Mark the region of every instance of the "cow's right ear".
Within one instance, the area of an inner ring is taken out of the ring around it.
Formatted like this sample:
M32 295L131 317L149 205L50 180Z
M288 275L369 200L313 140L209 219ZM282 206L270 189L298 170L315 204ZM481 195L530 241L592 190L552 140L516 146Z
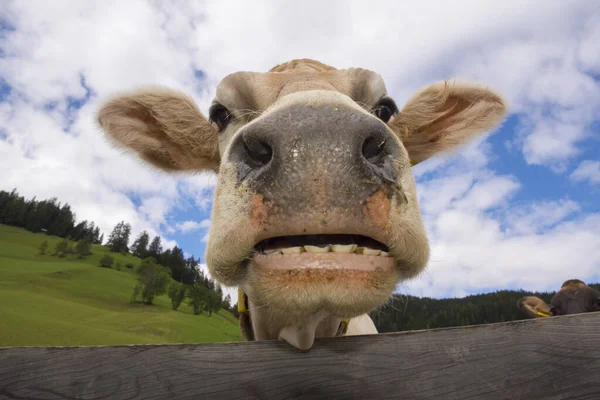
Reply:
M520 308L530 316L533 317L545 317L552 316L551 310L548 304L538 297L534 296L528 296L520 299L518 303L518 307Z
M402 141L408 152L411 163L415 165L439 153L449 151L470 141L477 136L494 128L499 125L507 110L506 101L497 93L487 87L470 83L454 82L440 82L429 86L420 90L408 100L402 109L388 124L396 133Z
M154 86L119 95L102 106L97 117L99 123L111 140L120 146L134 151L144 160L157 167L167 171L195 171L210 170L217 171L219 166L218 131L201 113L193 100L183 93L163 87Z

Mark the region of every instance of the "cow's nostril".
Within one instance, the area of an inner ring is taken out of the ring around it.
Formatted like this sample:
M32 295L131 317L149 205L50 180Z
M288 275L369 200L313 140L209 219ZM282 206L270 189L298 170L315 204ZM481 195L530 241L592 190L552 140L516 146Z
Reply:
M369 136L363 143L362 150L362 154L365 159L372 164L379 165L383 162L384 158L384 150L386 142L384 138L380 138Z
M252 163L252 167L258 168L268 164L271 160L273 156L273 152L271 147L265 142L261 140L254 137L246 132L244 132L243 139L245 151L248 157L248 161Z

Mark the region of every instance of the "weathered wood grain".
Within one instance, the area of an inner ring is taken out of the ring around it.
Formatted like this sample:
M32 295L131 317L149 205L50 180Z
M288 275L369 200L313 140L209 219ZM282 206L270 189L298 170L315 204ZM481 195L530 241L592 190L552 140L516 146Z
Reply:
M470 327L318 340L311 352L301 352L282 342L266 342L184 345L151 345L95 347L42 347L0 348L0 399L136 399L183 398L206 399L392 399L600 399L600 313L595 313Z

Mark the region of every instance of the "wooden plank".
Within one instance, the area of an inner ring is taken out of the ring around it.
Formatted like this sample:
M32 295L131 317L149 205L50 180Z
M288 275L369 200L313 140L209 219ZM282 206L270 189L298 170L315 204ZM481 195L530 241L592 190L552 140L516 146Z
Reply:
M263 342L187 345L149 345L93 347L38 347L0 348L0 399L157 399L161 398L234 399L384 399L399 398L422 399L600 399L600 313L594 313L478 326L319 340L310 352L301 352L282 342Z

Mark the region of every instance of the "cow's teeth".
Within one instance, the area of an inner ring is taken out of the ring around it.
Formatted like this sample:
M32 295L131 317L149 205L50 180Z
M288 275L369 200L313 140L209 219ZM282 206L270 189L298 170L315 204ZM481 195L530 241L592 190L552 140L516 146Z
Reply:
M354 251L358 254L367 255L378 255L380 254L380 250L377 250L364 247L357 247L356 251Z
M366 247L359 247L355 244L347 245L338 245L316 246L310 245L300 246L278 249L265 250L264 255L287 254L285 255L294 254L299 254L304 252L317 253L325 253L330 252L351 254L354 253L361 255L391 257L390 253Z
M357 246L356 244L352 244L350 245L332 245L331 248L333 252L342 253L352 253L356 250Z
M298 247L293 247L281 249L282 253L285 254L299 254L303 252L304 252L304 248L300 246L296 246Z
M328 245L325 247L321 247L309 245L304 246L304 248L307 252L316 253L326 253L330 251L330 246Z

